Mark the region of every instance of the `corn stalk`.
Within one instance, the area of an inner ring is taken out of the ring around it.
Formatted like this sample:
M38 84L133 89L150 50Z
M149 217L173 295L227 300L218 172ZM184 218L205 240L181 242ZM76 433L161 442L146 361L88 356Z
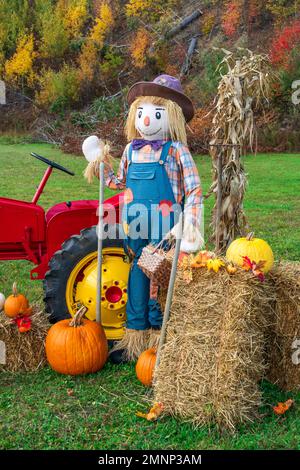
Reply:
M218 92L215 102L210 152L213 166L213 181L208 195L214 194L216 198L212 216L213 238L217 251L224 252L229 243L238 236L245 233L247 224L243 208L243 202L247 181L247 177L240 157L248 147L252 152L256 145L256 131L254 114L262 111L269 101L273 77L268 56L263 54L255 54L249 50L240 49L240 57L236 58L232 52L224 50L225 56L217 68L222 71L225 65L228 73L222 75L218 88Z

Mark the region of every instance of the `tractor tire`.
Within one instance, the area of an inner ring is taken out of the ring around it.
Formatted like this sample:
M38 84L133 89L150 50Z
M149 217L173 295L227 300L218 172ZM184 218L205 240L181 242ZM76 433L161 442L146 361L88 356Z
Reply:
M75 235L64 242L61 249L54 254L49 263L49 270L46 272L44 282L44 300L46 307L46 311L49 315L50 322L53 323L67 318L71 318L67 305L66 296L66 292L68 280L75 266L84 258L90 254L96 252L98 243L96 231L96 225L81 231L80 235ZM120 227L111 227L116 230L116 239L107 238L103 240L103 249L108 248L123 248L123 241L120 237Z

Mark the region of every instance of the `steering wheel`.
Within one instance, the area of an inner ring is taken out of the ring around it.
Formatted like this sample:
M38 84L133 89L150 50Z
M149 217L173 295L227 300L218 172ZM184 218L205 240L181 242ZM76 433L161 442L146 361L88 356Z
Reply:
M53 168L55 168L72 176L76 175L75 174L66 168L48 159L33 152L31 152L31 156L43 162Z

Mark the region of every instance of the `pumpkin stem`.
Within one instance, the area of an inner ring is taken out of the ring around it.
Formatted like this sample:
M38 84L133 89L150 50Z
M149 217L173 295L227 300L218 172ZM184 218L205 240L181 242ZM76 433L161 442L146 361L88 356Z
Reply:
M84 306L82 306L76 313L73 318L69 324L72 327L76 327L81 325L82 323L82 319L85 314L86 313L88 309Z
M13 284L12 290L14 298L15 297L17 297L18 293L17 288L17 284L15 281Z
M254 238L254 232L251 232L247 234L246 238L249 242L250 241Z

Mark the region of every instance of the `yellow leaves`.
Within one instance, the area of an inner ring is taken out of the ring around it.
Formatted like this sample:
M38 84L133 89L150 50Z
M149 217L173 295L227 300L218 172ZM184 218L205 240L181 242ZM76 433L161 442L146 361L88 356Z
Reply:
M40 91L36 96L36 99L39 104L43 106L49 107L50 111L60 111L77 101L79 93L78 73L77 69L65 63L62 68L57 72L50 69L44 70L39 77Z
M133 63L137 68L143 68L146 64L147 54L147 50L151 44L151 37L148 31L144 28L140 28L137 32L136 36L131 46L130 51Z
M178 0L129 0L125 7L127 17L147 17L151 21L155 21L161 19L162 15L166 16L172 9L177 1Z
M206 35L210 34L214 25L216 21L216 16L214 12L207 12L202 19L202 25L201 29L203 34Z
M138 16L143 12L151 8L151 4L153 3L153 0L129 0L129 1L126 5L126 12L127 16L134 16L132 17Z
M98 62L98 51L103 47L105 38L113 26L114 24L114 18L112 9L107 1L103 1L99 7L99 13L87 39L83 46L78 60L79 64L79 70L78 74L80 81L84 86L92 82L94 78L99 65ZM105 66L103 71L105 74Z
M77 36L81 31L87 19L88 15L88 4L87 0L73 0L73 1L67 10L64 17L64 24L66 28L69 32L72 37Z
M97 65L97 55L98 51L97 47L94 42L89 40L83 45L81 53L79 57L79 76L80 82L85 82L87 83L92 81L94 77L95 73L95 69Z
M225 264L221 259L217 258L213 259L209 259L207 262L207 267L208 271L209 271L213 270L216 274L218 272L220 268L225 266Z
M8 82L15 83L19 83L24 84L24 82L31 85L34 79L33 62L36 55L34 51L34 41L33 34L29 35L25 35L19 38L16 51L14 55L5 63L5 77Z
M164 409L164 407L162 403L160 402L155 402L153 406L148 413L137 412L136 415L137 416L145 419L148 421L154 421L158 419L158 418L162 413Z
M106 35L114 25L114 21L113 12L108 2L103 2L100 7L99 17L96 18L95 23L90 34L90 39L96 43L99 48L103 47L104 40Z

